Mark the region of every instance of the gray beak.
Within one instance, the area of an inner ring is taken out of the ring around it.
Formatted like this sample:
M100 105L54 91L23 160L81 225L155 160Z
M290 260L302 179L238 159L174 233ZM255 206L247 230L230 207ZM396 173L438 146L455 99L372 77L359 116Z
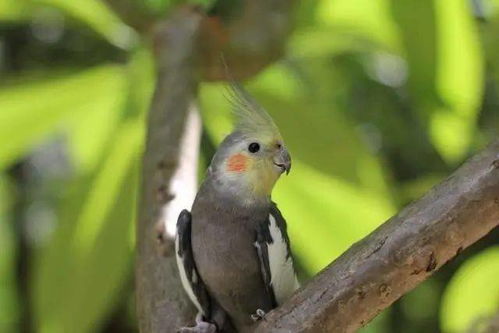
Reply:
M291 168L291 158L289 153L286 148L284 148L284 147L280 149L278 153L274 159L274 164L282 169L282 172L288 174Z

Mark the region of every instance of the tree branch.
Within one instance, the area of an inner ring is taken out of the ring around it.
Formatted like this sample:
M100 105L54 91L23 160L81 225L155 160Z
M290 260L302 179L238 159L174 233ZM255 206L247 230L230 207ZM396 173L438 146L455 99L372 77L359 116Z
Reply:
M182 289L175 261L172 251L161 253L155 240L158 226L164 226L164 210L175 195L170 188L172 176L176 173L180 151L180 145L186 124L187 112L195 97L198 80L195 71L194 49L197 41L199 28L202 15L191 7L182 7L172 14L167 21L159 23L153 33L157 70L157 82L149 114L147 137L143 165L141 194L137 230L136 284L138 320L141 332L175 332L177 328L191 322L195 315L193 307ZM167 250L171 245L171 240L164 239Z
M256 327L255 332L353 332L368 322L382 310L427 278L448 261L499 225L499 141L495 141L484 151L471 159L446 180L434 188L422 198L411 204L364 239L353 246L325 269L287 302L267 315L265 320Z

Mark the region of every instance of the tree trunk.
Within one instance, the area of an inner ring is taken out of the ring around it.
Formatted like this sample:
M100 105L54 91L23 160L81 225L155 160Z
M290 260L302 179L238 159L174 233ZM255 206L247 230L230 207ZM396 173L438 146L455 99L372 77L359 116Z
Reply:
M158 24L153 34L157 68L157 83L149 113L147 137L143 162L142 181L137 232L136 285L138 318L141 332L175 332L177 328L193 321L195 315L193 307L182 289L173 253L170 239L163 239L166 252L158 251L158 230L164 230L164 210L175 194L170 192L169 186L171 177L176 171L180 153L179 149L186 122L189 107L195 99L198 80L195 73L194 52L202 15L193 8L185 7L180 9L165 22ZM160 232L160 237L166 233Z

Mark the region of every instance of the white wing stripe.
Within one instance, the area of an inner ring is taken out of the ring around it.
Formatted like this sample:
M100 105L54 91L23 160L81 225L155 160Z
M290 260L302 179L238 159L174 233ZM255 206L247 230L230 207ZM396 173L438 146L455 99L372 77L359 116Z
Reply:
M291 256L288 257L288 251L286 243L281 231L277 225L275 218L270 213L269 218L270 223L269 228L273 243L268 244L269 265L270 266L271 280L272 285L276 299L278 305L283 303L286 299L290 297L295 290L300 287L296 277Z
M206 315L203 310L197 298L194 293L190 282L187 277L184 266L182 257L178 254L179 246L179 237L180 236L176 235L175 240L175 252L177 264L182 284L184 289L193 303L201 314ZM192 273L193 275L193 279L197 281L197 275L194 269Z

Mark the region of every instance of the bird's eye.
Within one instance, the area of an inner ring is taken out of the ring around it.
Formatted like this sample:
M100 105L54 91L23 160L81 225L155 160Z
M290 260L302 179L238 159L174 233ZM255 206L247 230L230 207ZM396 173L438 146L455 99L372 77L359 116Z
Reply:
M252 143L248 146L248 150L252 153L256 153L257 152L260 150L260 145L258 143L254 142Z

